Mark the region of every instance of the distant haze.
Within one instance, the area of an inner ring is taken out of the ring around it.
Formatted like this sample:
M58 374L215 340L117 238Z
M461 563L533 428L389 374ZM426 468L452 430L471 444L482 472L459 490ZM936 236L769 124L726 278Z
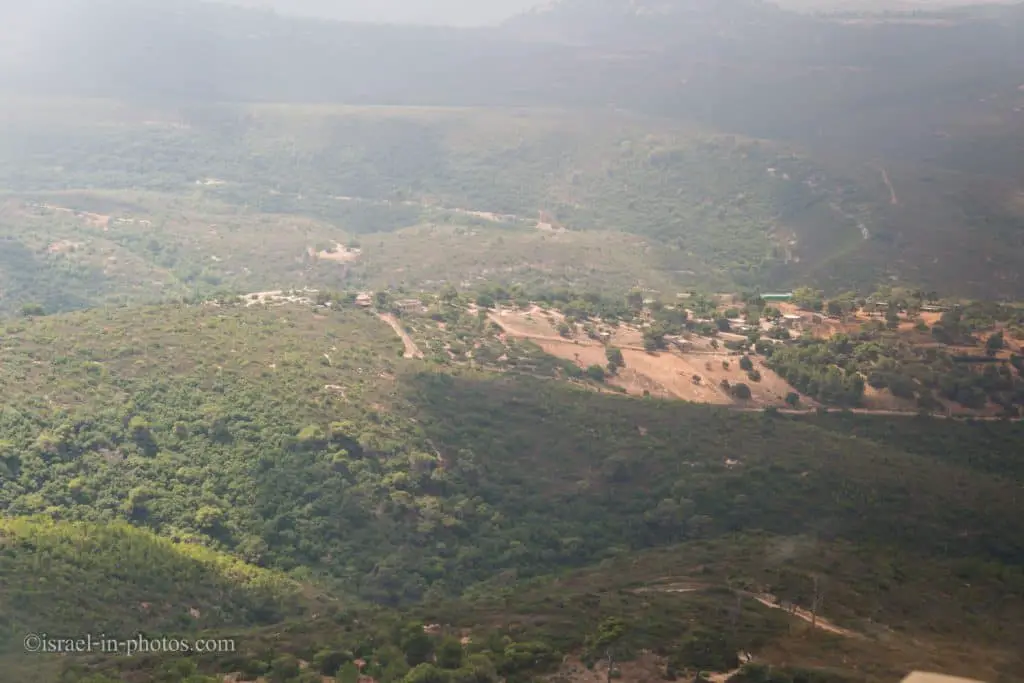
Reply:
M234 5L270 9L280 13L347 21L460 26L478 26L495 25L538 4L537 0L220 0Z
M511 17L538 6L552 4L543 0L218 0L230 4L272 10L280 13L345 21L459 26L465 27L495 25ZM898 11L944 8L961 5L1010 4L1016 0L769 0L772 4L798 11L835 11L839 10ZM695 0L680 0L681 5Z

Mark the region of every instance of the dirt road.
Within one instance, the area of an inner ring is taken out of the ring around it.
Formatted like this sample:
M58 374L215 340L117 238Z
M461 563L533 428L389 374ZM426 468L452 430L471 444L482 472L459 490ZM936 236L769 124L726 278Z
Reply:
M883 178L883 180L890 192L890 203L893 205L898 205L899 201L886 169L884 168L880 168Z
M414 341L402 327L400 323L393 315L389 314L379 313L378 316L381 320L390 325L402 340L405 347L404 358L410 359L414 358L421 359L424 357L423 353L419 350Z
M822 630L846 637L861 637L857 633L840 627L819 616L815 617L810 611L795 606L784 611L795 616ZM750 595L759 603L773 609L782 609L781 605L775 602L775 597L771 595L765 594L763 595Z
M840 627L820 616L815 617L809 610L794 606L785 608L777 602L775 596L770 594L757 594L740 591L740 595L750 598L771 609L784 609L787 613L797 617L811 624L816 628L842 636L856 638L861 636L856 632ZM634 592L686 593L706 590L714 587L713 585L685 582L661 586L649 586L634 590Z
M831 413L849 412L853 414L881 416L906 417L918 417L920 412L886 410L856 409L832 409ZM1024 418L1006 418L995 416L950 415L937 413L927 415L931 418L940 419L987 421L1006 421L1017 422L1024 421ZM816 414L816 410L780 409L775 410L780 414L793 415L811 415ZM768 409L757 408L738 407L734 409L740 412L764 412Z

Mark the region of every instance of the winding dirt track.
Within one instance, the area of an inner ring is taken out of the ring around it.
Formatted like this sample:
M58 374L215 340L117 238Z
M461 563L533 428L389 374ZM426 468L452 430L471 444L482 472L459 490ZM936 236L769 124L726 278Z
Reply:
M403 328L400 323L393 315L389 314L379 313L378 316L381 320L390 325L402 340L405 347L404 358L411 359L423 359L424 355L418 348L413 340Z

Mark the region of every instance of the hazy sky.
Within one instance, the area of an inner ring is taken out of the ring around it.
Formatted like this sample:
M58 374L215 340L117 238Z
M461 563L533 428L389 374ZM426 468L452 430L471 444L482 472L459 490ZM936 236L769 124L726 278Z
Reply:
M549 4L549 0L217 0L234 4L272 9L278 12L350 21L362 21L467 26L493 25L535 6ZM1010 2L1015 0L768 0L784 7L801 10L870 9L895 9L900 10L957 5ZM680 0L693 2L708 0Z
M219 0L233 4L273 9L279 12L351 21L363 21L399 23L433 24L457 26L474 26L496 24L537 4L542 4L544 0Z

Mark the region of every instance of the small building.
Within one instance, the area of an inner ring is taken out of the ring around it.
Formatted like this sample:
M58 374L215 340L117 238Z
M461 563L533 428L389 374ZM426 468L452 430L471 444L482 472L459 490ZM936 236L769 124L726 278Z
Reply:
M769 293L761 295L761 299L767 302L788 302L793 299L793 295L792 291L787 293Z
M395 302L395 306L401 311L406 313L421 312L424 308L423 303L417 299L405 299Z
M366 308L372 306L372 298L370 294L365 292L361 292L356 296L355 303L358 306Z
M681 337L665 337L666 341L674 346L678 350L682 352L692 351L693 346L692 342Z
M786 314L782 316L782 323L784 327L791 328L799 328L803 322L803 317L797 314Z

